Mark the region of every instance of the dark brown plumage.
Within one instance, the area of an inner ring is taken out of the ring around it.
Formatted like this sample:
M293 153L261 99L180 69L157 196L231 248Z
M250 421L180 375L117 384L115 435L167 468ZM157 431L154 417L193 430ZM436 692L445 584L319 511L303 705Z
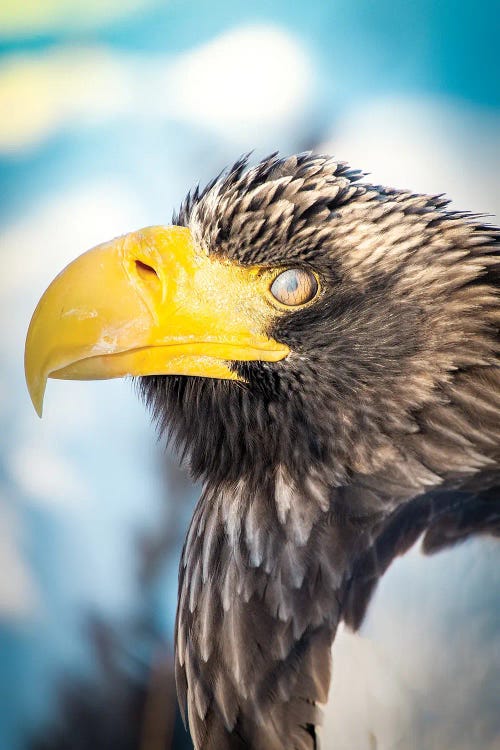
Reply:
M180 705L187 715L195 747L205 749L309 750L316 747L321 703L326 701L330 680L330 649L340 620L359 626L375 584L393 559L424 533L424 547L429 553L477 533L499 533L500 442L498 344L499 231L468 214L448 211L445 199L359 183L360 174L328 157L305 154L281 160L273 156L247 172L245 158L204 190L188 197L174 221L190 227L195 240L210 252L249 266L255 264L313 269L321 281L321 293L312 304L277 317L269 334L290 347L291 355L277 363L241 362L231 365L248 384L177 376L143 378L140 385L162 429L167 428L205 485L185 545L180 568L177 628L177 682Z

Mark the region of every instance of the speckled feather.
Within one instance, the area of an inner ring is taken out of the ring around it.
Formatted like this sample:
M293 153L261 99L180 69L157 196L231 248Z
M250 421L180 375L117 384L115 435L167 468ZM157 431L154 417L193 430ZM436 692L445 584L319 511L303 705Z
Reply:
M499 531L500 399L498 356L499 231L467 213L449 212L446 199L359 183L362 174L327 156L303 154L284 159L273 156L248 170L246 157L202 190L188 196L174 222L190 227L196 242L208 252L242 264L310 268L319 275L322 291L316 303L276 318L268 334L291 347L291 355L279 363L232 363L248 384L181 377L142 378L142 389L162 430L167 430L189 462L194 476L203 479L205 488L194 515L181 560L177 634L177 683L180 704L188 718L195 747L206 749L309 750L318 747L319 704L326 702L330 679L330 650L340 618L355 627L360 624L376 582L393 560L423 532L428 553L475 534Z

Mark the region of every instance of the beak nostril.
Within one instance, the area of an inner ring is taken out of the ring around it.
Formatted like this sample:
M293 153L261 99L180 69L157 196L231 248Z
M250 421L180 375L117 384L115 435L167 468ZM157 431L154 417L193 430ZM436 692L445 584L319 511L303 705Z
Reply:
M135 260L135 266L138 277L150 290L156 293L161 293L161 282L157 272L152 266L140 260Z
M158 277L155 269L151 266L147 264L140 260L135 261L137 273L143 278L151 278L151 275Z

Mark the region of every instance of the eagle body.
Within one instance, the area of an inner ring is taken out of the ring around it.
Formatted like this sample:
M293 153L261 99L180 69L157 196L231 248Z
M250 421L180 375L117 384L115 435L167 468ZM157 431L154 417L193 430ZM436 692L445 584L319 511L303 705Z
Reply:
M245 173L242 162L200 194L189 197L174 221L188 226L207 251L245 264L268 263L314 267L329 290L315 305L280 319L273 336L289 345L292 353L282 364L237 363L249 386L180 377L145 379L141 385L154 413L189 454L192 471L206 483L183 550L177 623L177 682L181 706L185 706L196 748L315 749L321 704L326 702L330 680L330 649L340 619L355 627L361 623L372 589L395 555L404 553L423 532L428 552L480 531L498 532L500 443L498 344L498 232L465 214L448 211L446 200L358 183L359 174L327 158L305 155L284 160L272 159Z
M176 642L176 676L179 700L197 749L312 750L317 747L322 704L327 700L331 674L330 651L340 621L356 629L362 621L376 583L393 560L423 535L423 548L429 554L478 533L500 533L500 375L498 353L499 230L464 212L451 211L444 197L420 195L361 182L362 174L329 157L308 153L281 159L274 155L249 170L245 158L206 187L189 195L172 223L187 230L196 248L212 262L261 275L272 269L300 270L317 280L317 293L299 305L276 305L258 329L290 353L275 361L234 357L224 378L141 372L140 388L161 430L166 430L204 487L187 536L180 566ZM236 299L227 321L247 303Z

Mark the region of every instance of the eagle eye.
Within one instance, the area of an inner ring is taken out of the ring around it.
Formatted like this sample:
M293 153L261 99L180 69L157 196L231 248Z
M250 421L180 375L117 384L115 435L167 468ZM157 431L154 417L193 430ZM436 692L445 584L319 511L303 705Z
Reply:
M284 305L291 306L296 306L303 305L312 300L318 292L318 283L316 277L311 271L302 269L288 269L276 276L270 288L271 293L277 301Z

